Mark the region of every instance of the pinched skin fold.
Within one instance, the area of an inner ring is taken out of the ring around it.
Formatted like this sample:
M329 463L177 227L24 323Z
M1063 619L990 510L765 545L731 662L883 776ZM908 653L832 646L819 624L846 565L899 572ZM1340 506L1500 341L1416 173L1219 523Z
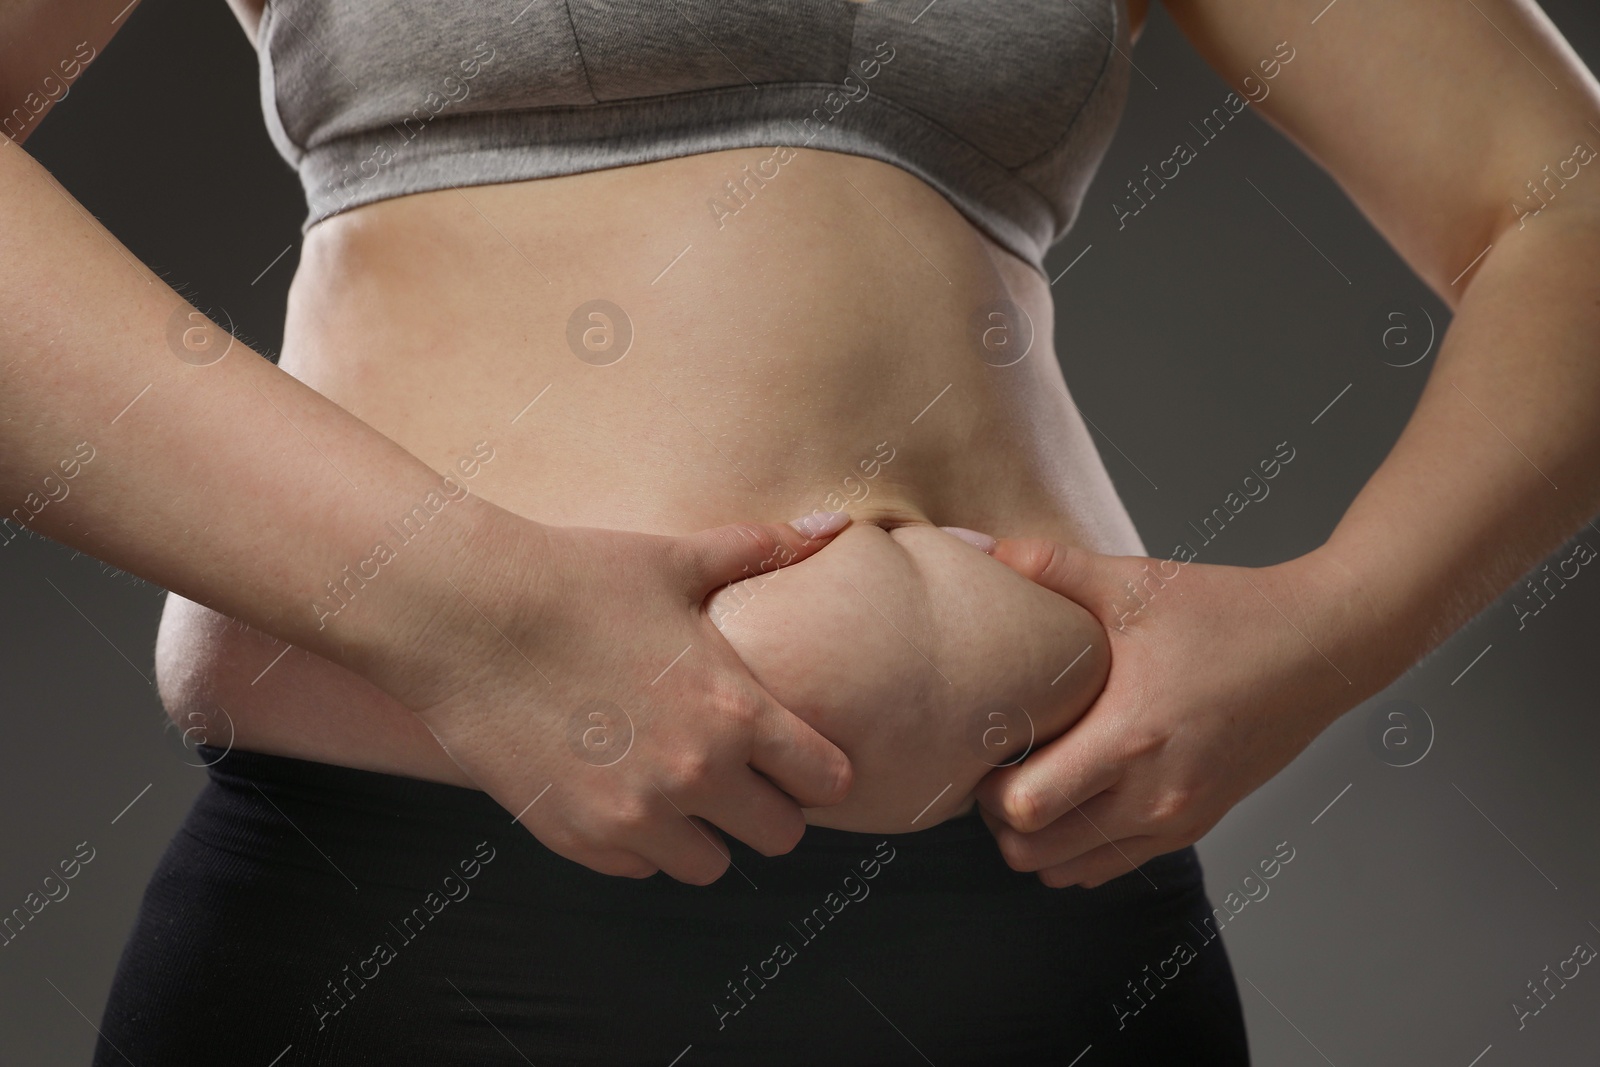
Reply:
M842 804L806 810L809 824L868 833L902 833L926 828L970 808L973 788L987 772L1064 733L1100 694L1109 668L1109 643L1104 628L1087 609L1021 577L994 559L931 525L880 526L858 522L815 556L792 566L724 588L709 598L705 609L741 658L773 697L841 748L852 761L856 783Z

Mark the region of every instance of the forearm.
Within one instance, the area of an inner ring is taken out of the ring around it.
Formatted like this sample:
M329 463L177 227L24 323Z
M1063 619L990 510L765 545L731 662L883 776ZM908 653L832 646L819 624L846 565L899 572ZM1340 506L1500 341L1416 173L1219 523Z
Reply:
M1600 507L1600 204L1592 197L1563 210L1554 205L1519 231L1514 225L1500 234L1467 286L1416 411L1392 451L1354 501L1328 542L1311 556L1344 574L1354 590L1353 610L1366 629L1349 642L1379 688L1435 647L1577 529Z
M57 103L67 96L72 86L106 46L137 6L137 0L72 0L71 4L54 0L3 0L0 4L0 134L19 143L27 140Z
M0 552L25 526L340 663L371 649L419 579L443 584L459 541L474 522L499 510L467 494L459 475L451 488L421 460L236 341L220 361L186 347L181 334L193 309L82 211L24 151L0 141L0 195L6 212L0 238L0 457ZM371 563L380 542L394 552L393 560ZM227 344L227 336L212 328L211 344Z

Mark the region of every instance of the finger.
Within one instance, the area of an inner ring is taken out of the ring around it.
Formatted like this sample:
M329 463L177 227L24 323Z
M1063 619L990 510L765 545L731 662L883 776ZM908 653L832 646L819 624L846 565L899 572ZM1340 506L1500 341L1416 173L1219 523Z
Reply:
M1126 598L1126 579L1117 564L1123 558L1105 556L1088 550L1043 539L1017 539L1003 538L996 542L992 556L1024 577L1083 606L1108 627L1116 622L1119 601Z
M1039 830L1029 833L1019 832L991 813L985 813L986 821L1008 866L1019 871L1038 871L1070 862L1124 836L1134 836L1137 828L1118 812L1118 799L1114 794L1103 793Z
M597 849L581 846L574 840L570 843L564 843L550 834L534 834L537 840L552 853L600 873L619 877L646 878L658 873L659 867L637 853L622 849ZM532 833L532 828L523 823L524 827Z
M703 593L730 583L772 571L803 559L819 550L851 521L845 512L814 512L788 524L740 522L704 531L678 539L680 550L686 553Z
M1064 814L1119 783L1125 771L1121 764L1109 755L1112 738L1108 730L1097 725L1092 707L1079 724L1018 764L989 771L974 790L980 806L994 813L1012 828L1023 833L1037 832L1060 818Z
M581 858L569 857L587 867L600 873L613 876L640 879L651 877L660 870L657 865L634 853L623 850L605 850L583 853Z
M844 800L853 782L853 770L848 758L841 750L793 713L773 702L761 717L756 729L748 765L767 778L802 807L828 807Z
M764 855L774 856L788 853L798 844L806 829L805 819L798 804L764 777L746 768L738 768L743 780L734 789L718 789L716 806L702 806L696 810L707 821Z
M1151 836L1134 836L1106 843L1069 862L1050 867L1039 872L1041 883L1054 888L1077 884L1091 888L1131 872L1156 856L1170 850L1170 846L1162 844L1159 839Z
M684 813L681 809L667 801L663 806L665 814L642 829L640 839L628 842L645 859L676 880L695 885L707 885L721 877L730 866L730 853L715 829L703 822Z

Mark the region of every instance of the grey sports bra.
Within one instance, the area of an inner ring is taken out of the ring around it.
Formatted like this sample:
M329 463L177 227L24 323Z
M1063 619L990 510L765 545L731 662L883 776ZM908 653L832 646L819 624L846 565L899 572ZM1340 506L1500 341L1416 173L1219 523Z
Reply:
M349 207L424 190L555 176L737 147L773 146L776 151L707 203L708 212L732 212L788 159L782 148L809 147L872 157L901 167L929 183L984 232L1042 272L1044 252L1069 229L1122 110L1130 62L1121 0L625 0L268 0L258 29L261 99L270 137L301 179L310 209L302 229Z

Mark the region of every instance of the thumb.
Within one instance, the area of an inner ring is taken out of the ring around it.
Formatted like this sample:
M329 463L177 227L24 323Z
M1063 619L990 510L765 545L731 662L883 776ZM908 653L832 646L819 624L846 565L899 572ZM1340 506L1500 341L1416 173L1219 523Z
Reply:
M788 524L740 522L689 535L682 540L706 591L795 563L817 552L852 521L846 512L814 512Z
M1120 738L1118 727L1084 720L1017 764L990 771L974 789L975 798L982 810L1020 833L1036 832L1120 781L1125 771L1115 758Z
M1109 627L1116 623L1128 598L1130 577L1125 566L1126 558L1105 556L1088 550L1043 539L1021 538L1005 538L998 541L991 554L1018 574L1086 608L1105 626Z

